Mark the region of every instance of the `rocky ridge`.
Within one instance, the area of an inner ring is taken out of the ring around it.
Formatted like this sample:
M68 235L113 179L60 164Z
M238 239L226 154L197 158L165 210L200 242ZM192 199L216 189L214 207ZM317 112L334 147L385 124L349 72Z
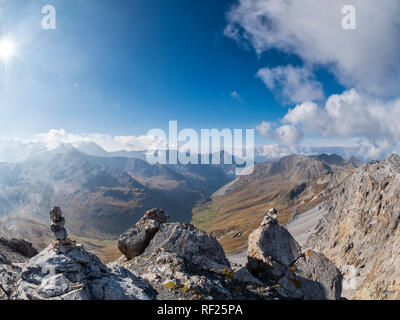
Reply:
M151 165L144 160L133 158L131 153L108 153L103 150L96 156L91 156L68 144L61 144L58 148L51 150L43 149L15 163L0 163L0 233L3 238L24 238L40 250L46 248L51 236L48 227L47 209L62 203L64 216L68 219L68 228L70 235L77 237L86 247L90 248L108 262L115 258L114 253L108 258L97 248L110 245L107 240L114 239L140 219L147 208L157 207L164 208L171 213L171 220L188 222L191 216L191 210L197 201L205 201L210 194L234 178L234 172L229 168L233 165L198 165L184 166L186 170L159 164ZM89 153L98 146L82 148Z
M124 266L130 270L138 272L144 278L158 291L158 299L170 299L174 300L185 299L232 299L261 298L262 296L250 290L244 282L235 278L229 262L221 246L215 238L189 224L183 223L167 223L161 225L159 230L143 253L131 260L122 262ZM268 290L265 294L264 298L274 299L274 293Z
M339 186L327 205L327 212L316 228L317 232L308 239L306 246L323 253L340 269L344 276L343 289L346 297L356 299L400 299L400 227L400 156L393 155L387 159L371 162L358 169Z
M3 289L13 284L16 278L15 274L12 270L20 263L22 263L33 257L38 253L36 249L32 247L32 244L24 240L14 239L8 240L0 237L0 300L4 300L8 299L9 289ZM15 263L15 267L11 266Z

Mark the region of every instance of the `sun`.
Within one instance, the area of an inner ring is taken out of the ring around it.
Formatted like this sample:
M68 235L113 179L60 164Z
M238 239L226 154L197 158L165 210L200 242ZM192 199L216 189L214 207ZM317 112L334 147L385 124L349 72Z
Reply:
M7 61L15 55L15 46L13 42L7 39L4 39L0 40L0 58L4 60L5 61Z

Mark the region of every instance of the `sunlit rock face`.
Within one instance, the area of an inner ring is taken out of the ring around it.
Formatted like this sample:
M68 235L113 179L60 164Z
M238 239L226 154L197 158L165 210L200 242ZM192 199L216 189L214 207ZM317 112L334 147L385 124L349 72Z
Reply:
M310 248L322 252L335 263L344 275L343 288L346 297L356 299L400 299L400 271L398 267L400 262L400 156L393 155L387 159L371 162L358 169L338 187L329 204L329 211L317 226L317 231L305 245Z

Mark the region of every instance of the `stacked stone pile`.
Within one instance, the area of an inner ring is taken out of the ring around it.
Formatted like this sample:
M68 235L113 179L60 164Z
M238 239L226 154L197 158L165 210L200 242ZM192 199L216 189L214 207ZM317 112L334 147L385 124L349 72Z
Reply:
M76 247L76 242L68 238L68 234L65 228L65 219L62 215L62 211L59 207L55 207L50 211L51 229L56 239L53 242L53 247L54 251L64 253L68 252Z

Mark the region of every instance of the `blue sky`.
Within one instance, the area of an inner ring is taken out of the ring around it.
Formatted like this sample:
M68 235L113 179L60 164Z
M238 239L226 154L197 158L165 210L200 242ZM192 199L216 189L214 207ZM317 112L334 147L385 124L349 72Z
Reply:
M304 18L293 0L287 2L285 11L298 10L298 20L289 16L284 22L273 16L269 5L277 0L194 1L178 0L125 1L91 0L59 0L55 1L3 0L0 4L0 34L7 34L16 44L17 54L7 66L7 74L0 77L0 136L31 136L53 129L64 129L69 133L104 133L112 135L141 135L153 128L168 128L168 120L178 120L180 128L255 128L263 122L272 127L257 136L257 144L270 143L287 144L294 150L301 139L366 139L369 144L377 144L378 140L362 130L349 133L336 127L325 131L326 123L310 131L304 120L284 120L290 109L307 102L315 102L318 106L314 111L326 112L325 102L334 94L341 94L346 90L356 89L359 96L368 95L386 103L389 94L395 99L398 86L394 85L391 93L376 89L378 84L366 81L371 76L362 71L369 65L376 65L374 59L368 56L357 65L350 56L370 48L362 42L365 34L371 34L366 28L357 33L344 33L340 28L340 0L328 18L324 17L326 10L311 7L312 1L306 0L304 6ZM41 30L41 8L48 4L54 5L57 11L57 30ZM294 87L284 88L288 70L288 66L294 69L294 75L301 77ZM251 6L261 4L265 6L262 20L248 24L254 17ZM316 16L315 24L306 34L301 27L310 24L310 14L316 15L320 10L322 18ZM389 0L390 6L384 7L382 21L391 20L387 16L397 4ZM396 58L397 44L386 52L385 59ZM350 48L348 56L334 50L344 44ZM377 65L375 72L378 78L386 67ZM371 35L378 37L389 30L382 28ZM281 132L299 135L289 141ZM265 32L248 28L258 23ZM359 8L373 6L354 0ZM290 96L290 91L299 89L300 96ZM398 81L398 70L394 67L393 78ZM236 30L236 34L227 32L228 26ZM330 35L332 44L326 42L326 33ZM364 13L360 12L358 20L362 23ZM263 77L259 76L262 69L267 69ZM322 34L320 39L309 34ZM311 85L304 89L304 83Z
M225 15L233 1L188 1L182 0L160 1L100 1L96 0L42 1L27 1L17 0L5 5L3 14L10 18L3 25L19 44L18 49L20 57L9 65L7 87L2 86L2 95L9 97L3 111L0 128L2 135L36 134L52 128L63 128L69 132L102 132L115 135L144 133L151 128L168 127L168 120L178 120L180 126L195 128L252 128L262 120L273 120L284 115L288 106L283 106L255 75L261 67L300 62L295 57L273 50L258 57L255 52L238 44L222 34L227 23ZM41 9L44 4L54 4L57 11L57 29L50 31L40 30ZM327 84L327 88L336 89L335 85L322 78ZM230 96L233 91L240 95L240 100Z

